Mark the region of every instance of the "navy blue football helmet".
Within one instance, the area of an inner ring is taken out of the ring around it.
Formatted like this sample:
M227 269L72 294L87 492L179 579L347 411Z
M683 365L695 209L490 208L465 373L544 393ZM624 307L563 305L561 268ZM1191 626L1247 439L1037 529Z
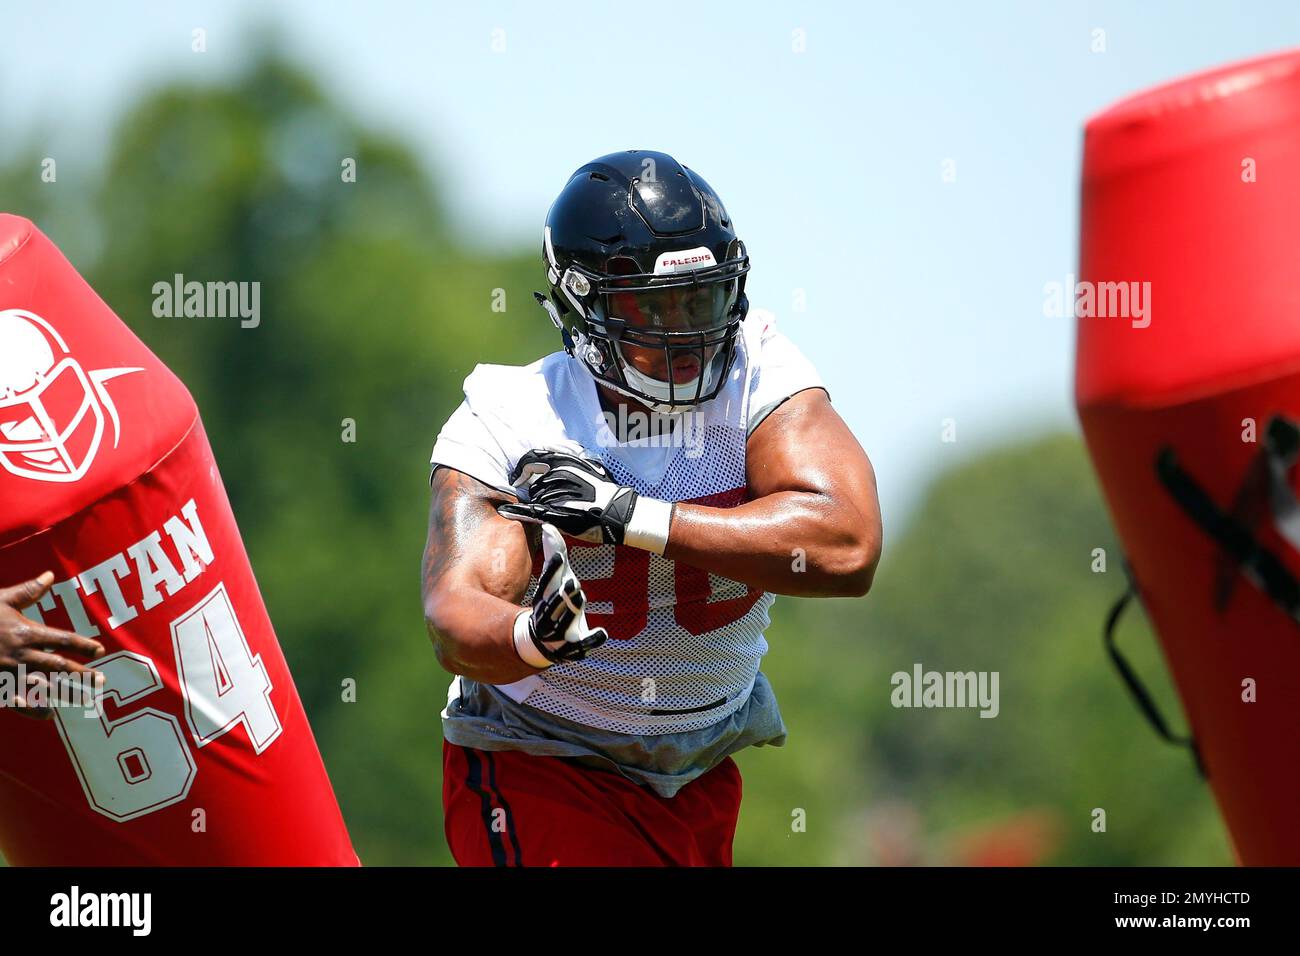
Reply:
M672 415L714 398L725 383L748 304L744 290L750 260L719 197L702 177L665 153L630 149L600 157L577 169L553 204L546 219L543 247L550 294L535 294L561 332L566 350L585 365L597 381L659 412ZM646 372L628 360L639 350Z

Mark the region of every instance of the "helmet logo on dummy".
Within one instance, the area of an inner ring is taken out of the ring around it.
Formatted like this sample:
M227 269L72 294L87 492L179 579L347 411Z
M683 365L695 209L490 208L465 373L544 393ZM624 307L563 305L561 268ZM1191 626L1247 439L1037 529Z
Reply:
M85 476L101 446L107 421L112 425L113 448L119 444L121 425L117 410L105 386L110 379L144 369L116 368L87 371L71 354L65 341L50 323L31 312L19 309L0 310L0 467L14 476L50 482L75 482Z

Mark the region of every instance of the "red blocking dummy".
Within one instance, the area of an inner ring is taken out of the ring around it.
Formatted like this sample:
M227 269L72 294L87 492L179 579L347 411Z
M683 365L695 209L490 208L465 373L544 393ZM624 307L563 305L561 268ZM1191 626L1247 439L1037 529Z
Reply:
M1085 130L1077 323L1076 399L1084 434L1142 601L1162 644L1210 784L1243 864L1300 865L1300 540L1300 512L1294 496L1300 415L1300 55L1293 52L1206 72L1132 97L1091 119Z
M24 218L0 214L0 585L15 584L51 569L58 583L28 616L99 639L107 653L95 665L106 677L100 708L57 707L55 719L39 722L0 707L0 848L11 865L355 865L357 861L313 736L259 592L195 405L185 387L122 323L43 234Z

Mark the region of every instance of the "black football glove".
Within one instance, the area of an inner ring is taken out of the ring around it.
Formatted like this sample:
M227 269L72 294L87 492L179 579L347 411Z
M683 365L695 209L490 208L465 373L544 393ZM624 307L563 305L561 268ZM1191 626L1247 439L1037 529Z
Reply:
M519 458L509 480L529 500L498 506L498 512L507 518L532 523L549 523L571 537L597 544L625 544L662 554L667 542L673 504L639 495L632 487L619 485L600 462L562 451L535 449Z
M516 650L524 661L540 669L559 662L581 660L587 652L604 643L609 635L604 628L589 628L585 616L585 593L569 564L568 553L561 534L553 526L542 524L543 567L534 597L532 610L521 612L515 620L514 639Z

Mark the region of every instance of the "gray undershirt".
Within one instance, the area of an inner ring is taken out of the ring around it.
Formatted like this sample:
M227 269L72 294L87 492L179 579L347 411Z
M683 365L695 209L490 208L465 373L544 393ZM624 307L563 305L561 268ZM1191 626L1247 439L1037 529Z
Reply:
M747 701L732 714L710 726L695 731L654 735L630 735L587 726L514 701L492 686L459 677L460 696L455 696L455 682L442 717L444 738L453 744L481 750L517 750L536 755L574 758L583 765L619 773L631 781L651 788L662 797L672 798L683 786L712 769L729 755L750 746L783 746L787 733L772 688L760 670Z

